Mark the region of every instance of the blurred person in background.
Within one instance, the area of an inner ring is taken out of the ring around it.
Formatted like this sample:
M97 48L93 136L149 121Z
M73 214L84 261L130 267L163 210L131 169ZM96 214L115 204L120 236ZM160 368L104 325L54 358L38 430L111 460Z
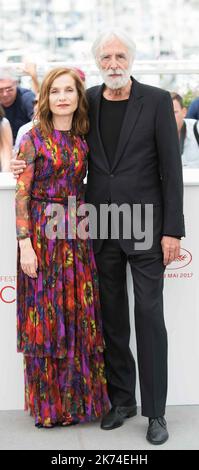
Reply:
M37 94L34 99L33 103L34 109L33 119L29 122L20 127L17 134L14 149L15 153L18 152L18 151L20 144L22 138L25 133L32 129L33 125L36 124L36 118L38 106L39 94Z
M23 125L27 123L32 119L33 113L33 105L35 94L29 89L23 88L17 85L17 80L13 70L4 68L0 68L0 101L5 113L5 117L9 120L12 130L14 143L19 128Z
M12 147L13 143L12 132L11 127L9 121L5 118L5 114L3 109L1 105L0 106L0 171L5 172L9 172L10 170L10 161L12 157Z
M84 84L86 80L86 77L84 71L80 69L75 67L74 70L79 76L80 78L83 82Z
M183 103L183 98L177 92L172 92L171 95L178 131L178 135L179 139L182 162L183 167L190 168L199 168L199 121L192 119L186 119L187 110Z
M187 118L192 119L199 120L199 97L198 97L194 99L191 103L188 109L187 114Z

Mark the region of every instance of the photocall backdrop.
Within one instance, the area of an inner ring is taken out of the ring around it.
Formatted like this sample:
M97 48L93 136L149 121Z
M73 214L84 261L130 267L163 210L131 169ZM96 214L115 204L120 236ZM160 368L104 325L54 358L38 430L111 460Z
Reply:
M186 238L182 240L180 257L166 269L165 276L164 304L165 308L165 319L168 333L169 351L169 372L168 405L199 404L199 261L199 170L188 170L184 170L184 209L186 225ZM15 209L14 201L15 193L15 182L11 174L1 174L0 173L0 384L0 410L24 409L23 360L23 355L16 352L16 254ZM131 336L131 349L136 357L136 342L134 330L133 299L133 288L130 272L128 268L128 284L132 331ZM137 387L138 404L140 404L139 381Z

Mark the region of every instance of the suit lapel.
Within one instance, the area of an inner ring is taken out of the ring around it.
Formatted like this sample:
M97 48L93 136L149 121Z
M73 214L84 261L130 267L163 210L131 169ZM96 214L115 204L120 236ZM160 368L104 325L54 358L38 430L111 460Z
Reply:
M95 127L95 131L97 135L97 141L99 144L100 161L98 161L98 165L100 165L100 163L103 170L106 168L107 171L110 172L110 169L108 159L106 155L101 137L99 125L100 119L100 111L101 99L103 91L104 85L101 85L97 90L97 92L92 104L92 127L94 126Z
M133 83L132 84L131 92L129 98L126 111L123 122L120 134L116 152L112 167L111 172L115 169L119 162L121 158L128 141L134 130L135 126L143 105L142 99L141 99L143 95L142 90L142 85L133 78L131 77ZM110 172L110 168L108 158L105 152L103 144L100 133L99 123L100 117L100 111L101 99L104 87L104 84L97 89L96 94L93 100L92 105L92 126L95 130L97 136L97 140L99 144L100 157L100 161L98 163L104 171L106 169L109 174Z
M128 141L134 130L135 126L143 105L142 98L141 84L134 79L132 79L133 83L132 84L131 92L129 98L126 111L123 122L120 134L116 152L111 171L114 171L119 162L121 158Z

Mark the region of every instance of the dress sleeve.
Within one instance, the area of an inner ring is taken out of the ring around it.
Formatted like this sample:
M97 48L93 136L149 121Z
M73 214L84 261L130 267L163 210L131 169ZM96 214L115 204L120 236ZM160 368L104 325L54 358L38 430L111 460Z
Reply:
M26 167L25 169L18 179L16 187L16 226L17 238L18 240L30 237L32 232L31 227L31 223L29 211L29 207L31 192L32 185L34 177L35 163L35 148L31 138L28 133L24 135L21 141L17 157L17 159L24 160L26 163Z

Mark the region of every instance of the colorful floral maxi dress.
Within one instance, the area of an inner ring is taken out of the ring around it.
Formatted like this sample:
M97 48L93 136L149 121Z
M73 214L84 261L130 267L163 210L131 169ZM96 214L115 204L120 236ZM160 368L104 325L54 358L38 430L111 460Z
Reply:
M35 425L52 425L58 423L67 424L90 421L99 417L109 409L104 369L103 350L104 346L102 334L97 274L91 239L84 239L76 233L76 237L69 235L68 214L68 196L76 197L77 208L84 202L83 193L83 180L86 174L88 148L84 138L71 136L67 131L54 130L45 140L36 126L24 136L21 142L18 158L27 161L26 169L18 181L16 193L16 220L18 240L30 237L38 260L38 277L34 279L24 274L20 266L20 253L18 248L17 285L17 329L18 335L17 350L24 353L25 371L25 406L35 418ZM61 210L62 218L62 237L53 229L55 235L49 238L46 234L46 226L56 213L57 206ZM81 219L75 216L78 225Z

